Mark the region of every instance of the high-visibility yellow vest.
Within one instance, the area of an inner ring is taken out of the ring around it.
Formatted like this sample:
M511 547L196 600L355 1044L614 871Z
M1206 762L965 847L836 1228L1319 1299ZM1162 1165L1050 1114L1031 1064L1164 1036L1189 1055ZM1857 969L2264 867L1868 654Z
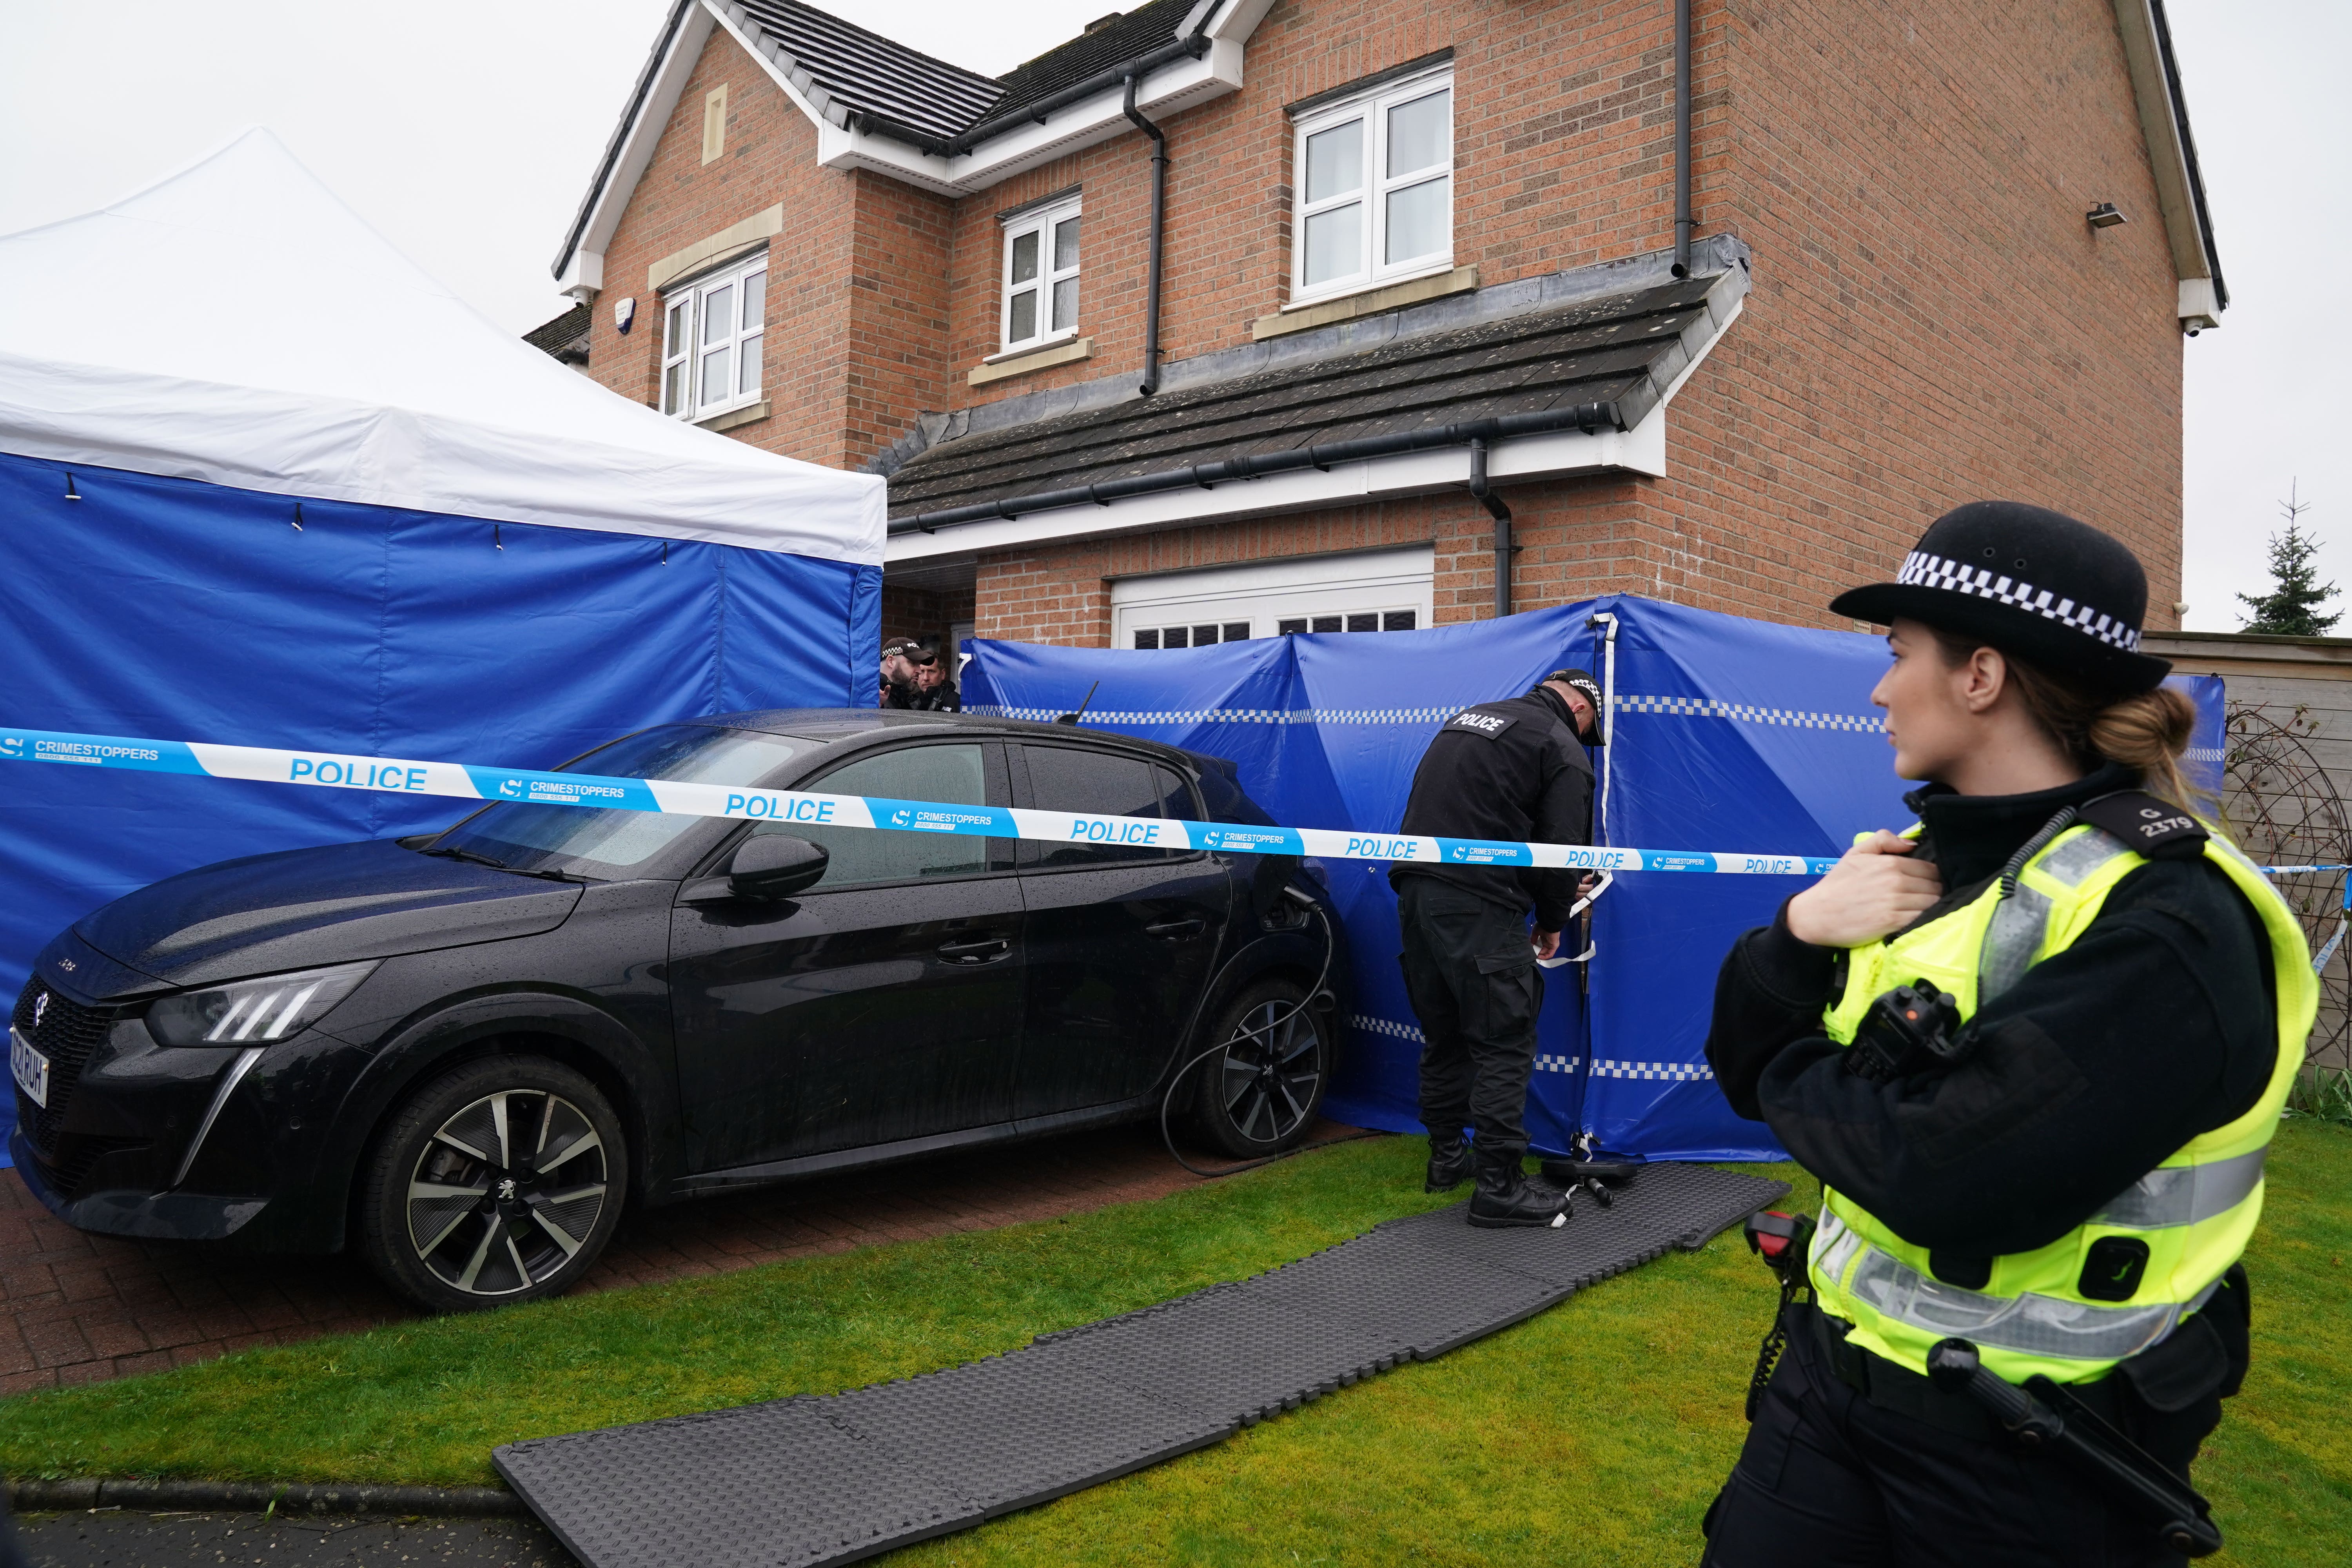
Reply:
M2180 1147L2072 1232L2043 1247L1991 1259L1990 1276L1958 1285L1937 1278L1927 1248L1906 1240L1843 1192L1827 1192L1808 1271L1822 1310L1853 1324L1849 1342L1924 1373L1927 1350L1948 1336L1973 1341L1989 1368L2013 1383L2039 1373L2063 1384L2088 1381L2161 1341L2210 1298L2249 1241L2262 1209L2263 1160L2298 1068L2316 1008L2317 987L2301 924L2252 862L2217 835L2205 843L2204 857L2228 875L2262 917L2276 976L2278 1054L2265 1091L2251 1110ZM1850 950L1845 988L1824 1015L1828 1035L1849 1045L1874 999L1922 977L1956 997L1963 1020L2017 982L2033 963L2069 948L2097 916L2109 891L2147 859L2099 827L2073 826L2026 862L2007 899L1998 879L1971 902L1913 931Z

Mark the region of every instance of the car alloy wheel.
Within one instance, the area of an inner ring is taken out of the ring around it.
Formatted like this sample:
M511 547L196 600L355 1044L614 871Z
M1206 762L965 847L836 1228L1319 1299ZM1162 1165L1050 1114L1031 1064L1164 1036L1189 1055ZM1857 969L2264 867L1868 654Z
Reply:
M358 1211L361 1247L371 1267L400 1293L431 1311L469 1311L535 1300L567 1289L587 1271L611 1237L622 1210L629 1165L620 1122L602 1091L579 1071L544 1057L492 1057L461 1064L419 1087L383 1126L366 1163Z
M1299 988L1276 980L1252 987L1223 1015L1224 1048L1205 1063L1195 1099L1200 1130L1223 1151L1239 1158L1287 1149L1302 1139L1318 1111L1328 1070L1325 1022L1312 1008L1300 1005Z
M593 1233L608 1197L605 1153L593 1126L577 1106L549 1089L499 1090L475 1100L438 1126L418 1158L407 1186L408 1238L419 1261L448 1288L485 1297L514 1295L562 1270Z

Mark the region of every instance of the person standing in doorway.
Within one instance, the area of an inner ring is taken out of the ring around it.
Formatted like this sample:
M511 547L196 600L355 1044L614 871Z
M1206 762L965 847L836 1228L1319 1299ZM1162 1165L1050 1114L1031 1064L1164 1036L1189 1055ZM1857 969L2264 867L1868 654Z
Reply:
M1536 1022L1543 991L1538 960L1553 958L1586 879L1577 870L1400 862L1390 872L1399 900L1405 984L1425 1042L1421 1065L1421 1115L1431 1140L1425 1190L1449 1191L1475 1173L1468 1222L1480 1226L1548 1226L1567 1204L1563 1191L1525 1173L1524 1106L1537 1049ZM1574 844L1589 842L1594 774L1584 747L1601 743L1600 685L1580 668L1555 670L1524 696L1467 708L1440 726L1416 772L1401 830L1407 835Z
M886 643L881 650L879 707L885 709L905 710L918 708L919 692L916 666L923 651L923 645L918 638L907 637Z

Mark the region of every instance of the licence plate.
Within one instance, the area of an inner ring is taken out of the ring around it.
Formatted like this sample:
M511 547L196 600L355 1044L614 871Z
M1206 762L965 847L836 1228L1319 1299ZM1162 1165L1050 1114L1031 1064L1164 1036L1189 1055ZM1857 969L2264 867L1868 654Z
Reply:
M46 1109L49 1085L50 1061L46 1056L32 1046L19 1030L13 1026L9 1030L11 1070L16 1087L37 1105Z

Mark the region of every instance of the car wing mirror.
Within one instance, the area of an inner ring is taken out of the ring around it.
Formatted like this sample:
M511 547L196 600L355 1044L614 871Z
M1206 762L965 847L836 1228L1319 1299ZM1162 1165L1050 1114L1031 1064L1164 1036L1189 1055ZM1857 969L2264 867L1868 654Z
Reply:
M822 846L802 838L779 835L756 835L745 839L733 854L728 870L729 890L740 897L765 900L781 900L807 889L822 880L829 867L829 851Z

